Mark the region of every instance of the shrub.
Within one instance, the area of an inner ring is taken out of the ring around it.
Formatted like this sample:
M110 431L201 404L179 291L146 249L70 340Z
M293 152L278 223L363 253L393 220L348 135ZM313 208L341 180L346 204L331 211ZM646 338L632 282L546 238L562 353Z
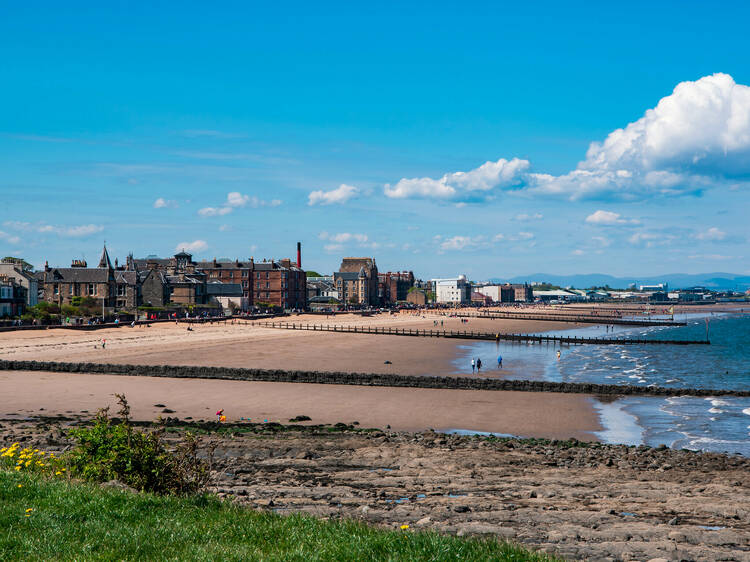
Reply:
M72 474L87 480L98 482L117 480L139 490L163 494L187 495L205 491L210 479L210 450L208 461L199 460L197 453L198 441L192 434L187 433L183 442L173 449L169 448L164 440L164 426L152 432L139 431L133 428L129 417L130 409L124 396L118 394L120 420L116 423L109 416L109 408L99 410L92 427L76 429L69 431L78 444L65 457Z

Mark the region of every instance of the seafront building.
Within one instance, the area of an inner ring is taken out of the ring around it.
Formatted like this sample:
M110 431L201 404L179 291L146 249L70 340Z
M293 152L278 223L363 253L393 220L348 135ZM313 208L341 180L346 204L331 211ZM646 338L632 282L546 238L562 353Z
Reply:
M378 287L379 278L377 266L374 259L369 257L344 257L338 271L333 274L335 287L339 294L342 303L363 306L379 306Z
M85 260L73 260L70 267L50 267L46 262L44 269L36 274L39 289L43 296L42 300L62 306L74 304L84 297L89 297L100 301L103 309L111 309L115 307L116 301L117 284L115 280L115 269L112 265L105 245L98 266L94 268L89 268Z
M390 305L406 301L409 290L415 285L415 278L412 271L403 271L401 272L387 272L378 274L378 297L381 305Z
M31 266L27 264L22 260L17 258L8 257L4 258L0 261L0 274L13 279L16 284L24 287L27 296L25 306L28 307L35 306L38 301L38 283L37 279L31 270Z
M471 285L464 274L454 278L433 279L435 297L437 303L446 304L465 304L471 302Z
M0 274L0 318L19 316L23 314L25 310L28 296L28 291L25 286L18 282L16 278L5 274Z
M104 314L119 311L133 311L142 306L157 308L220 307L226 310L248 311L258 306L288 309L304 309L307 305L306 275L301 266L301 247L298 243L297 263L293 263L291 259L254 261L218 260L194 262L191 253L182 251L167 259L154 256L139 259L129 255L124 266L111 262L106 246L97 267L88 267L86 260L73 260L71 267L50 267L48 262L43 270L31 275L26 281L43 300L61 306L79 304L82 298L92 298L100 302ZM2 264L7 269L18 266L11 264Z

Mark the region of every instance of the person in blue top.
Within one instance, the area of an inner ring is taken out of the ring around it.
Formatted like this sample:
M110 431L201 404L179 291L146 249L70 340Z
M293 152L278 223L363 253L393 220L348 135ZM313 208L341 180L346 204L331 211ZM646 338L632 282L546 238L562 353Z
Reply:
M502 356L499 355L497 359L498 363L498 369L502 368Z

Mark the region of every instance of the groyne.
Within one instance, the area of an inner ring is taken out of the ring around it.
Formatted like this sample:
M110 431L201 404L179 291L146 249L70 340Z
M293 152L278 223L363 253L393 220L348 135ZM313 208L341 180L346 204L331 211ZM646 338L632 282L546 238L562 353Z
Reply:
M370 326L352 326L287 322L254 322L253 325L276 329L362 334L444 338L489 341L509 341L529 343L555 343L573 345L593 344L602 345L706 345L710 344L710 340L686 340L631 338L614 338L521 334L492 333L463 330L440 330Z
M508 319L534 321L548 321L574 323L581 323L638 326L685 326L686 322L663 319L641 319L616 316L606 316L591 314L586 315L582 314L527 313L509 312L491 312L487 313L456 313L451 316L462 318L491 319Z
M745 391L720 389L674 388L651 386L607 385L603 384L516 380L505 380L475 376L420 376L374 373L273 370L196 366L111 364L101 363L80 363L33 361L14 361L0 360L0 371L36 371L68 373L181 378L193 378L223 380L373 386L438 389L508 391L576 393L582 394L619 396L624 395L651 396L695 396L699 397L718 396L750 397L750 390Z

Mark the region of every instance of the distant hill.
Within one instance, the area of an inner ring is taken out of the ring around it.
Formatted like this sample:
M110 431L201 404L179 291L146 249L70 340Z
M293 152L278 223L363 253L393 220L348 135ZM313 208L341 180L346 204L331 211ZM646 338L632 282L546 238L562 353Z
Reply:
M488 281L499 283L507 282L516 283L532 282L536 281L549 283L563 287L572 286L578 288L583 288L608 285L613 288L626 288L632 283L639 285L650 285L667 282L671 290L696 286L700 286L715 290L729 290L744 291L750 288L750 276L718 272L701 274L686 274L678 273L644 277L617 277L605 274L592 273L590 274L560 275L545 273L538 273L514 277L509 279L493 278Z

